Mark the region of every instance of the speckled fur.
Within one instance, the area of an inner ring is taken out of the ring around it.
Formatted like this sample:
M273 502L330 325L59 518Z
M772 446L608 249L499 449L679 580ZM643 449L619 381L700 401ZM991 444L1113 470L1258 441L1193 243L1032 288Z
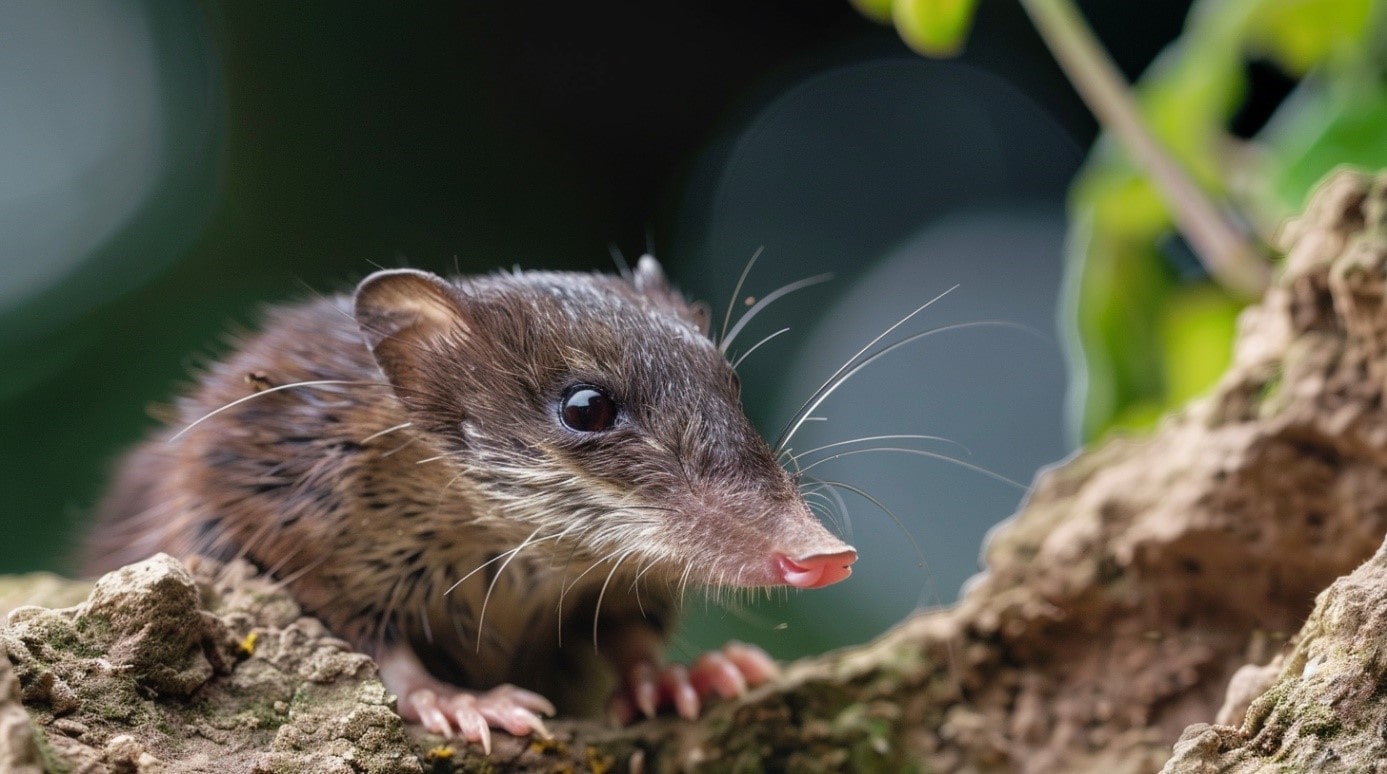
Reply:
M683 584L764 585L769 552L811 550L834 540L812 519L794 484L742 414L737 377L706 333L706 316L670 289L651 261L631 280L596 274L518 272L444 282L425 274L376 293L369 277L356 299L337 297L271 310L261 334L239 341L233 354L205 371L164 429L126 458L89 541L88 570L102 571L151 554L244 556L285 583L299 601L340 635L368 652L406 642L437 677L474 689L510 682L540 690L568 710L592 710L607 681L587 665L604 632L635 621L664 635ZM557 420L562 391L578 381L605 385L623 408L620 426L602 435L575 434ZM352 382L271 390L300 381ZM251 394L268 390L200 422L195 421Z

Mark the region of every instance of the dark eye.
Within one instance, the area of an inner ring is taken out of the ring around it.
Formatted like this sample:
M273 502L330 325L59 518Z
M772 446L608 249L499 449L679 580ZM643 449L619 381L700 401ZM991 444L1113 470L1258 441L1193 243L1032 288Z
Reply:
M565 426L576 431L588 433L604 432L615 426L618 410L616 402L604 389L592 385L580 384L569 388L564 394L560 406L560 418Z

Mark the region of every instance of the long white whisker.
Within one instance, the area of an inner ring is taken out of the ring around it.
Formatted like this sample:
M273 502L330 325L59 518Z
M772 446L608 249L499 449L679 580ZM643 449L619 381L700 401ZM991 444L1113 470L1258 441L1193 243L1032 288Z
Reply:
M405 422L394 426L374 433L360 440L358 443L363 445L368 442L384 435L404 429L412 426L412 422Z
M887 336L924 310L957 289L961 285L955 284L907 314L875 337L844 362L801 406L793 417L799 418L812 413L813 409L808 407L820 393L827 389L860 357ZM779 449L793 436L794 430L782 431L781 437L774 448ZM803 420L795 423L796 430Z
M911 543L922 568L927 564L922 550L914 536L899 517L881 501L861 488L843 482L818 479L818 482L834 489L840 488L862 497L888 515L896 524L906 536Z
M599 565L617 554L619 551L613 551L605 556L598 558L592 564L569 583L561 588L559 603L559 609L561 610L566 594L574 588L575 588L579 581Z
M693 568L693 561L691 557L690 559L686 561L684 570L681 574L678 585L678 596L682 602L685 597Z
M818 486L805 493L806 500L811 495L822 498L831 505L836 505L837 511L829 508L830 519L841 528L844 538L851 542L852 534L848 508L841 495L834 488L827 486ZM841 513L841 520L835 517Z
M743 361L751 354L764 344L784 333L788 332L791 328L787 327L779 330L763 338L746 351L736 358L731 365L732 369L736 370Z
M645 574L657 564L656 560L650 559L645 566L639 568L633 577L630 590L636 599L637 607L643 619L649 618L643 603L639 584Z
M411 437L402 444L380 455L382 458L389 457L413 445L418 439L417 437Z
M971 451L961 444L950 439L938 436L913 434L890 434L864 437L827 444L792 455L791 460L797 462L807 455L833 448L870 441L891 440L918 440L939 441L951 444L957 447L967 454L971 455Z
M796 281L781 287L762 298L755 304L742 316L719 344L719 350L725 354L729 346L743 328L762 310L772 302L785 295L810 286L828 281L834 277L831 273L825 273Z
M477 623L477 643L476 648L479 653L481 643L485 617L490 598L497 584L508 565L518 554L525 547L541 541L534 541L530 540L542 527L536 529L529 537L513 550L506 552L511 555L502 563L495 573L484 597Z
M348 385L390 387L389 383L351 380L316 380L292 383L263 389L233 401L211 411L187 425L169 438L169 442L173 442L198 425L210 418L255 398L291 388L331 385Z
M752 268L764 251L764 246L757 248L744 268L735 286L727 307L724 320L718 336L719 343L725 341L733 310L746 280Z
M939 327L911 335L886 346L866 357L819 390L814 398L807 404L802 416L793 423L777 444L776 448L780 448L790 441L809 415L840 387L850 379L865 368L891 352L916 341L946 332L977 327L1000 327L1013 328L1028 333L1036 333L1033 329L1020 324L993 320L986 320L953 324Z
M895 452L916 455L947 462L981 474L998 481L1006 483L1024 491L1029 488L1025 485L980 466L965 462L956 458L945 455L912 448L894 447L873 447L864 449L856 449L842 452L817 460L803 468L800 472L806 472L821 464L844 457L867 453L886 452Z
M598 628L602 603L609 584L623 562L633 554L636 549L628 549L620 555L609 572L600 589L596 602L593 621L593 640L594 650L598 650Z
M531 540L542 528L536 530L518 546L496 556L473 569L453 584L444 592L445 596L450 594L463 583L471 577L493 563L500 561L513 554L530 544ZM561 533L540 539L536 543L560 537Z

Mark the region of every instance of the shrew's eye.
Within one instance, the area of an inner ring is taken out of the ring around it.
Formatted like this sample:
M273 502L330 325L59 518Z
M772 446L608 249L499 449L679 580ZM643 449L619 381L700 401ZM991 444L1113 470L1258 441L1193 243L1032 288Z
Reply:
M616 401L602 388L587 384L581 384L570 387L565 391L559 407L559 416L564 425L575 431L589 433L603 432L612 429L617 420L618 408Z

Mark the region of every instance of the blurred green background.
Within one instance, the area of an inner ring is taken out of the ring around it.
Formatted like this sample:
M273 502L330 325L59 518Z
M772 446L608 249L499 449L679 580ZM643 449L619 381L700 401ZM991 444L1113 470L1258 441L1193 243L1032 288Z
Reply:
M765 248L747 289L753 296L823 270L838 278L774 306L740 338L742 349L783 325L794 328L741 366L749 414L771 436L836 365L904 313L957 283L962 285L909 330L987 318L1020 322L1041 336L984 328L929 339L866 371L824 407L830 421L811 425L796 447L882 433L943 434L968 449L930 447L1023 482L1073 447L1064 425L1066 373L1057 331L1067 190L1097 130L1015 3L982 3L965 51L954 61L925 61L841 0L720 0L655 3L205 3L0 1L0 540L0 572L69 568L66 558L113 459L152 426L146 407L169 397L233 326L253 326L260 304L348 288L377 265L469 272L505 267L610 270L613 246L630 258L651 248L680 286L722 311L744 262ZM949 602L971 572L984 531L1014 510L1022 492L965 469L911 457L860 455L821 469L871 491L900 517L902 526L860 500L850 502L852 538L863 554L853 579L831 589L750 607L694 604L683 650L736 633L786 656L867 639L918 606ZM1180 32L1185 2L1112 3L1080 4L1131 78ZM1294 81L1270 67L1239 102L1245 120L1261 122Z

